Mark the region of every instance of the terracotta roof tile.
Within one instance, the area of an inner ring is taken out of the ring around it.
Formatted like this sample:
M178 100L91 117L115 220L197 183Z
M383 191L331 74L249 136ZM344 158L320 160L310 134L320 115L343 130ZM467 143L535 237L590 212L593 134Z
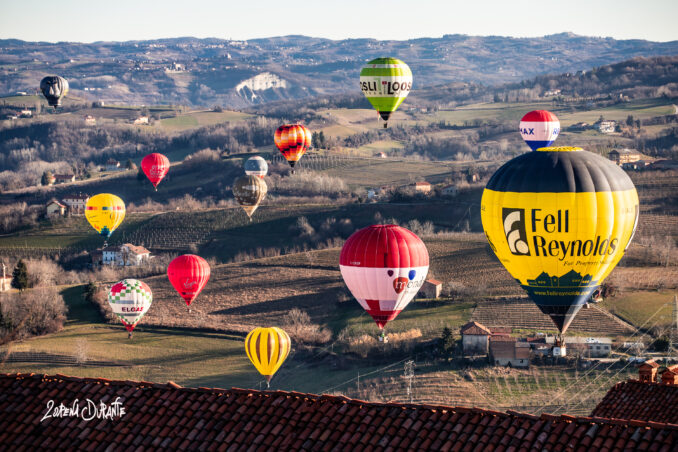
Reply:
M627 419L632 419L635 426L635 421L652 421L673 424L678 424L678 385L669 385L660 383L642 382L635 380L630 380L626 382L618 383L612 387L591 414L594 418Z
M14 450L42 447L57 447L68 437L70 447L88 450L165 448L177 450L197 449L202 450L354 450L484 450L489 451L546 449L599 450L617 450L631 447L672 450L678 449L678 426L663 419L630 421L543 415L539 418L516 412L503 413L475 408L388 403L374 403L334 396L236 389L181 388L177 385L58 376L0 374L0 442ZM75 399L113 402L119 396L127 413L114 421L100 418L89 422L76 417L50 418L41 423L49 399L68 405Z

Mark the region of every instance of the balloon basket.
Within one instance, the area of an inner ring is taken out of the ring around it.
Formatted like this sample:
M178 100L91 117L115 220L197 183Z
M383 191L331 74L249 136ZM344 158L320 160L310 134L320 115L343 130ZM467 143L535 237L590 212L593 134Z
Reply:
M128 332L128 339L132 339L132 332Z
M385 130L388 126L386 122L385 122L383 126L383 127Z

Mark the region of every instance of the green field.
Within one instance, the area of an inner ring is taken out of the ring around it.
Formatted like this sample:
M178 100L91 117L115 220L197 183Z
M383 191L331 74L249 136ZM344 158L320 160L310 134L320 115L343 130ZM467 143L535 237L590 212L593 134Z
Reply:
M662 290L658 291L643 291L627 292L607 299L600 304L607 309L638 328L648 329L654 326L662 328L670 327L674 321L673 312L674 307L673 298L676 292L672 290Z
M247 119L252 117L252 115L233 111L216 112L208 111L196 111L169 118L161 119L155 123L155 127L165 130L178 132L200 127L222 123L239 121Z

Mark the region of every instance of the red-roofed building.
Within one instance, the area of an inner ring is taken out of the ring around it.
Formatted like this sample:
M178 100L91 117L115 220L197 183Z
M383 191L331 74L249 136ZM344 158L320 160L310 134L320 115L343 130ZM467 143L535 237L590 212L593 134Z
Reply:
M643 421L662 422L674 424L678 424L678 380L674 380L672 376L678 374L678 365L669 366L662 374L661 383L654 380L644 380L648 369L654 369L654 375L658 366L653 360L651 364L645 363L639 367L640 380L631 380L619 383L612 387L590 415L594 417L602 417L614 419L631 419Z
M528 368L530 359L530 344L525 341L519 341L513 337L505 335L495 335L490 337L489 342L489 351L490 359L495 365L522 368Z
M495 336L509 336L512 332L511 327L495 327L489 328L475 321L471 321L461 327L460 332L462 336L462 347L464 355L487 355L489 351L489 338Z
M678 447L678 425L653 422L609 420L600 418L543 415L539 417L510 411L506 413L475 408L368 402L337 396L317 395L294 392L234 389L183 388L173 383L157 384L142 382L27 374L0 374L0 445L9 450L61 449L82 450L137 450L141 449L295 451L299 450L374 451L483 451L536 450L611 451L638 450L675 451ZM84 411L88 398L100 409L102 402L113 418L85 420L93 411ZM48 403L73 409L76 398L81 409L78 413L58 410L58 417Z
M440 297L442 290L442 282L434 279L427 279L422 285L419 292L424 298L431 299L436 299Z

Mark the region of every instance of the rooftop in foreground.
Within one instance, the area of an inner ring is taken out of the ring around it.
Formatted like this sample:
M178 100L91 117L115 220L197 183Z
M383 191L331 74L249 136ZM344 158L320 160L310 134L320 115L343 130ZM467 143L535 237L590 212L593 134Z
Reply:
M678 450L678 425L648 421L543 415L539 417L510 411L505 413L475 408L392 403L375 403L335 396L278 391L263 391L236 389L183 388L171 382L166 384L33 374L0 374L0 443L17 450L20 445L26 448L61 448L67 438L69 447L90 450L112 448L153 448L227 450L342 450L366 451L399 450L459 450L500 451L513 449L536 450L622 450L635 449L669 451ZM110 406L118 398L126 412L122 417L84 421L81 416L44 417L50 400L70 407L77 398L83 408L87 399Z

